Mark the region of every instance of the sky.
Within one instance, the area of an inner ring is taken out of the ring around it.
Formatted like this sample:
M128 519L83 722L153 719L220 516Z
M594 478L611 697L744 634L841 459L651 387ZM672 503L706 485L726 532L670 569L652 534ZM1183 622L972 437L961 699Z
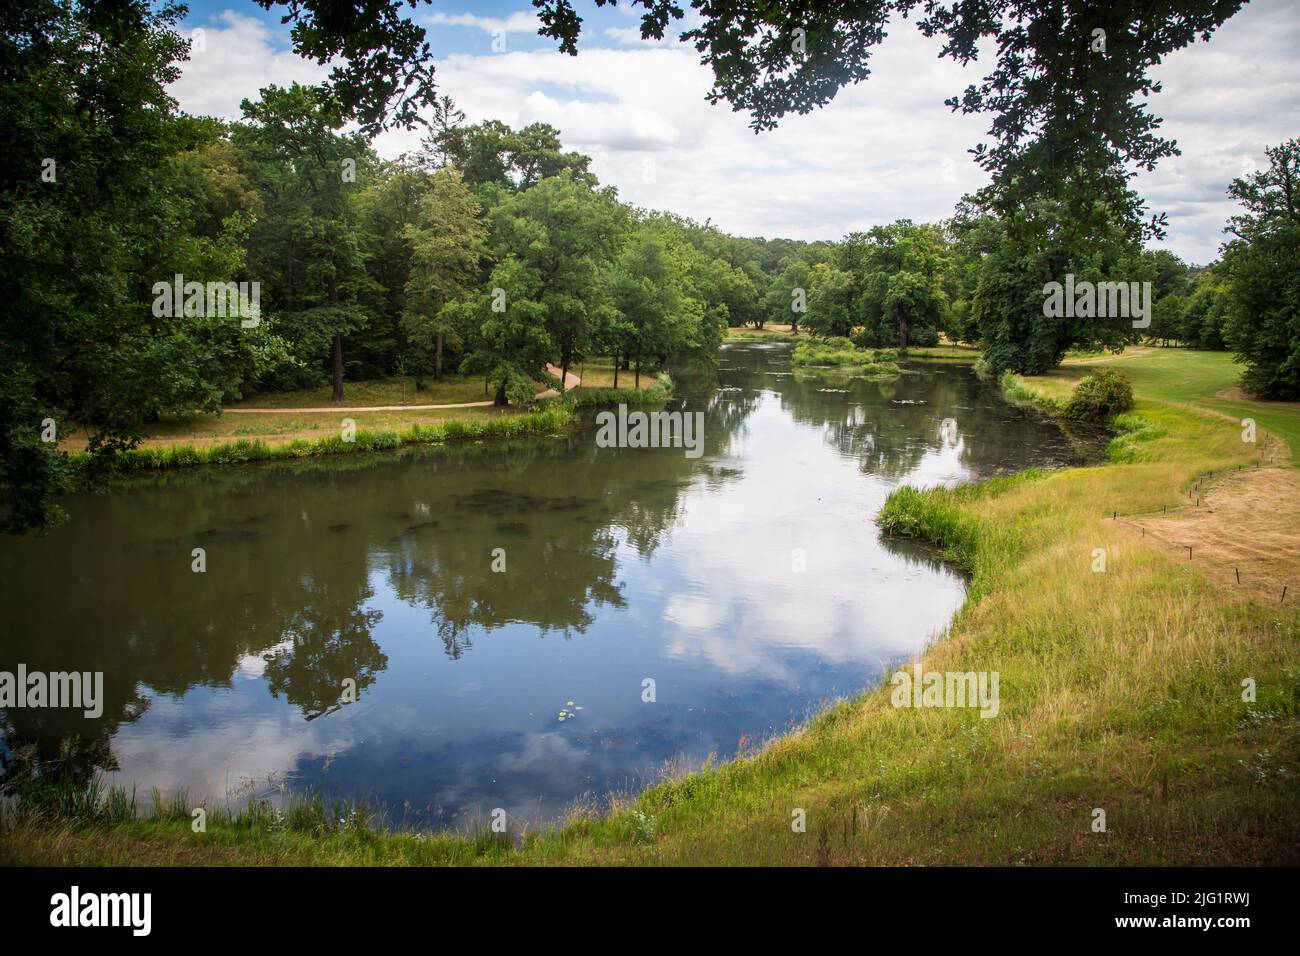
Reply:
M559 128L564 145L593 157L592 171L631 204L678 213L738 235L828 240L901 218L930 223L950 216L958 199L988 181L966 151L985 139L989 117L954 114L942 102L984 76L987 63L966 67L938 58L939 41L923 38L912 23L896 22L872 58L872 76L840 92L831 104L808 115L787 117L776 131L754 134L745 114L705 101L712 74L692 47L671 38L659 43L640 40L637 16L625 6L604 10L578 0L585 27L576 58L559 53L553 40L536 36L538 22L528 0L438 1L409 12L428 32L440 93L450 94L472 123L495 118L516 127L542 121ZM1167 248L1193 264L1214 260L1235 205L1225 194L1230 180L1266 165L1264 150L1300 133L1300 1L1255 0L1230 19L1212 38L1175 54L1151 72L1163 87L1151 106L1183 153L1134 181L1152 210L1168 214ZM238 118L240 102L268 84L317 83L328 71L292 54L287 27L250 0L194 0L183 26L205 31L171 91L186 112ZM380 135L373 145L388 159L418 146L420 131L392 130Z

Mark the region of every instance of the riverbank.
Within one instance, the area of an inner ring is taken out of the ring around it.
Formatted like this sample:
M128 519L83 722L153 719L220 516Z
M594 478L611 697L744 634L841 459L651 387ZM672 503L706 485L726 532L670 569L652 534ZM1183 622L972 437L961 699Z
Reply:
M206 833L193 833L184 801L151 820L106 819L90 826L51 819L23 822L0 837L0 863L143 864L671 863L1062 864L1271 864L1300 862L1300 729L1300 626L1293 603L1266 600L1216 577L1115 515L1178 513L1193 509L1186 492L1205 473L1256 466L1260 448L1243 442L1240 421L1219 408L1219 390L1204 394L1231 367L1181 350L1179 355L1124 359L1139 401L1111 463L1056 472L1033 472L960 489L895 493L879 517L884 530L932 540L971 574L969 600L950 628L920 659L922 671L997 672L1001 689L997 717L960 707L894 708L888 687L831 707L802 728L726 765L670 779L636 797L616 800L610 816L575 815L565 826L538 833L469 838L386 833L291 807L281 814L209 815ZM1063 394L1075 372L1070 368L1022 383L1035 393ZM1292 467L1279 431L1260 473ZM1290 408L1245 402L1261 421L1290 416Z
M123 472L305 458L395 449L409 445L530 436L558 433L572 423L574 408L609 404L660 403L671 398L671 379L646 377L642 388L589 387L543 397L529 409L482 407L465 408L430 406L400 410L384 407L371 411L284 408L265 416L259 414L255 424L237 426L232 433L220 433L183 440L165 432L117 454L116 465ZM73 467L80 467L86 459L84 453L72 452Z

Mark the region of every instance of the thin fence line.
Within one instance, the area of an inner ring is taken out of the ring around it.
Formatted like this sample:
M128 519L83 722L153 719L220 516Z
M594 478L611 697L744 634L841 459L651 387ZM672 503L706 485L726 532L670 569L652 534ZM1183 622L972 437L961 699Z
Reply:
M1216 475L1237 474L1249 469L1247 465L1239 465L1234 468L1211 470L1196 476L1186 493L1188 499L1194 499L1195 504L1187 507L1200 507L1200 498L1199 491L1202 480ZM1142 538L1146 536L1146 528L1132 518L1160 516L1169 515L1168 506L1162 506L1161 512L1151 510L1138 512L1121 513L1113 508L1110 519L1117 524L1122 518L1127 526L1140 529ZM1163 540L1152 534L1154 539L1178 551L1186 549L1189 562L1194 560L1194 545L1179 544ZM1230 569L1235 575L1237 585L1242 585L1241 564L1236 563L1223 565L1213 564L1216 568ZM1289 592L1289 584L1283 584L1278 604L1284 604ZM1259 460L1255 462L1254 468L1257 470L1262 466L1265 449L1261 449ZM1266 436L1265 445L1269 444Z

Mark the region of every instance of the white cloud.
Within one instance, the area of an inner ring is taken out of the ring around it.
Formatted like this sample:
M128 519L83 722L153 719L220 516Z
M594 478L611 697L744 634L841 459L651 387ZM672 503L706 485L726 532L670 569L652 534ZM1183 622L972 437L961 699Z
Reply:
M603 36L592 35L576 58L548 49L479 55L453 54L437 63L438 83L476 121L493 118L517 125L541 120L560 128L566 146L590 154L596 174L633 204L675 211L744 235L831 238L898 218L930 221L948 217L959 197L987 182L966 151L984 139L988 118L953 114L942 102L983 74L980 64L967 69L938 58L939 42L923 38L911 23L899 23L874 56L869 81L841 92L830 106L807 115L787 117L776 131L754 135L745 115L704 101L712 76L692 49L679 43L641 44L636 27L606 29L612 48L596 48ZM1223 192L1248 159L1261 165L1264 146L1280 142L1300 130L1300 80L1292 54L1300 44L1300 9L1285 0L1263 0L1243 8L1208 42L1183 51L1155 70L1164 87L1153 107L1184 152L1137 181L1152 208L1170 213L1169 249L1197 262L1213 258L1232 205ZM172 91L189 111L237 116L239 99L269 83L319 79L326 70L275 50L265 24L227 11L208 35L208 52L196 56ZM536 31L537 21L531 10L501 18L434 13L432 22L511 32ZM419 132L390 130L375 143L382 155L393 156L418 145Z
M665 45L673 42L671 37L667 35L662 39L646 38L641 35L641 27L614 27L605 29L604 34L609 37L625 44L636 45L647 45L656 46Z
M505 33L534 33L542 26L535 13L528 11L519 11L506 18L486 17L469 14L453 14L435 13L427 18L427 22L434 25L443 25L473 27L490 34L498 32Z
M289 51L278 48L271 27L261 21L226 9L214 16L217 25L201 24L205 34L203 52L192 49L190 62L183 64L183 74L168 90L184 110L192 114L237 119L240 115L239 103L245 98L258 99L260 89L269 85L289 86L294 82L313 84L321 82L328 74L329 68L306 61Z
M856 528L836 515L876 513L891 487L880 479L864 479L856 456L837 456L836 467L826 467L826 437L820 430L792 426L780 395L766 392L749 415L737 442L751 447L732 449L733 459L721 459L739 472L720 498L698 484L681 494L681 522L661 543L661 556L675 589L665 596L660 623L666 654L675 660L704 661L728 675L745 674L780 681L794 681L791 654L809 653L830 666L858 665L867 680L875 667L917 651L917 637L942 632L966 597L958 575L895 556L879 544L874 527L865 519ZM936 452L907 475L909 483L928 484L940 478L962 477L954 438L942 453ZM807 573L792 573L793 547L802 548L808 562ZM766 517L761 529L751 519L760 510ZM784 493L794 484L800 487L799 497Z
M1169 213L1169 248L1191 261L1203 263L1213 260L1223 239L1222 228L1237 206L1225 195L1230 180L1265 165L1264 149L1300 134L1300 72L1296 66L1295 51L1300 48L1300 8L1288 0L1256 0L1225 23L1208 42L1182 51L1151 72L1165 88L1151 100L1154 112L1166 120L1161 133L1176 140L1183 155L1165 161L1153 172L1139 175L1137 187L1153 209Z

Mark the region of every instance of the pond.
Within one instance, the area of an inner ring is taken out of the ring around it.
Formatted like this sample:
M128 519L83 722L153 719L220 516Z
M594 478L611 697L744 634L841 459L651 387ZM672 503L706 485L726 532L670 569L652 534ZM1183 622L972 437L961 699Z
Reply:
M683 406L704 413L704 452L597 447L593 422L564 437L431 448L375 456L170 473L66 501L71 521L46 536L0 541L1 589L7 620L0 642L0 671L103 671L103 714L94 720L73 709L10 708L2 719L5 762L32 755L140 792L185 790L191 800L227 804L283 789L383 807L390 824L434 828L480 823L498 806L531 826L556 820L577 802L599 808L608 793L634 791L667 771L728 758L800 723L832 700L871 686L945 627L964 599L964 580L920 546L881 538L872 517L897 485L952 483L1030 467L1074 464L1096 453L1047 419L1008 404L965 365L916 363L890 383L792 370L786 344L738 343L723 347L716 379L678 387ZM206 571L192 571L194 548L204 548Z

